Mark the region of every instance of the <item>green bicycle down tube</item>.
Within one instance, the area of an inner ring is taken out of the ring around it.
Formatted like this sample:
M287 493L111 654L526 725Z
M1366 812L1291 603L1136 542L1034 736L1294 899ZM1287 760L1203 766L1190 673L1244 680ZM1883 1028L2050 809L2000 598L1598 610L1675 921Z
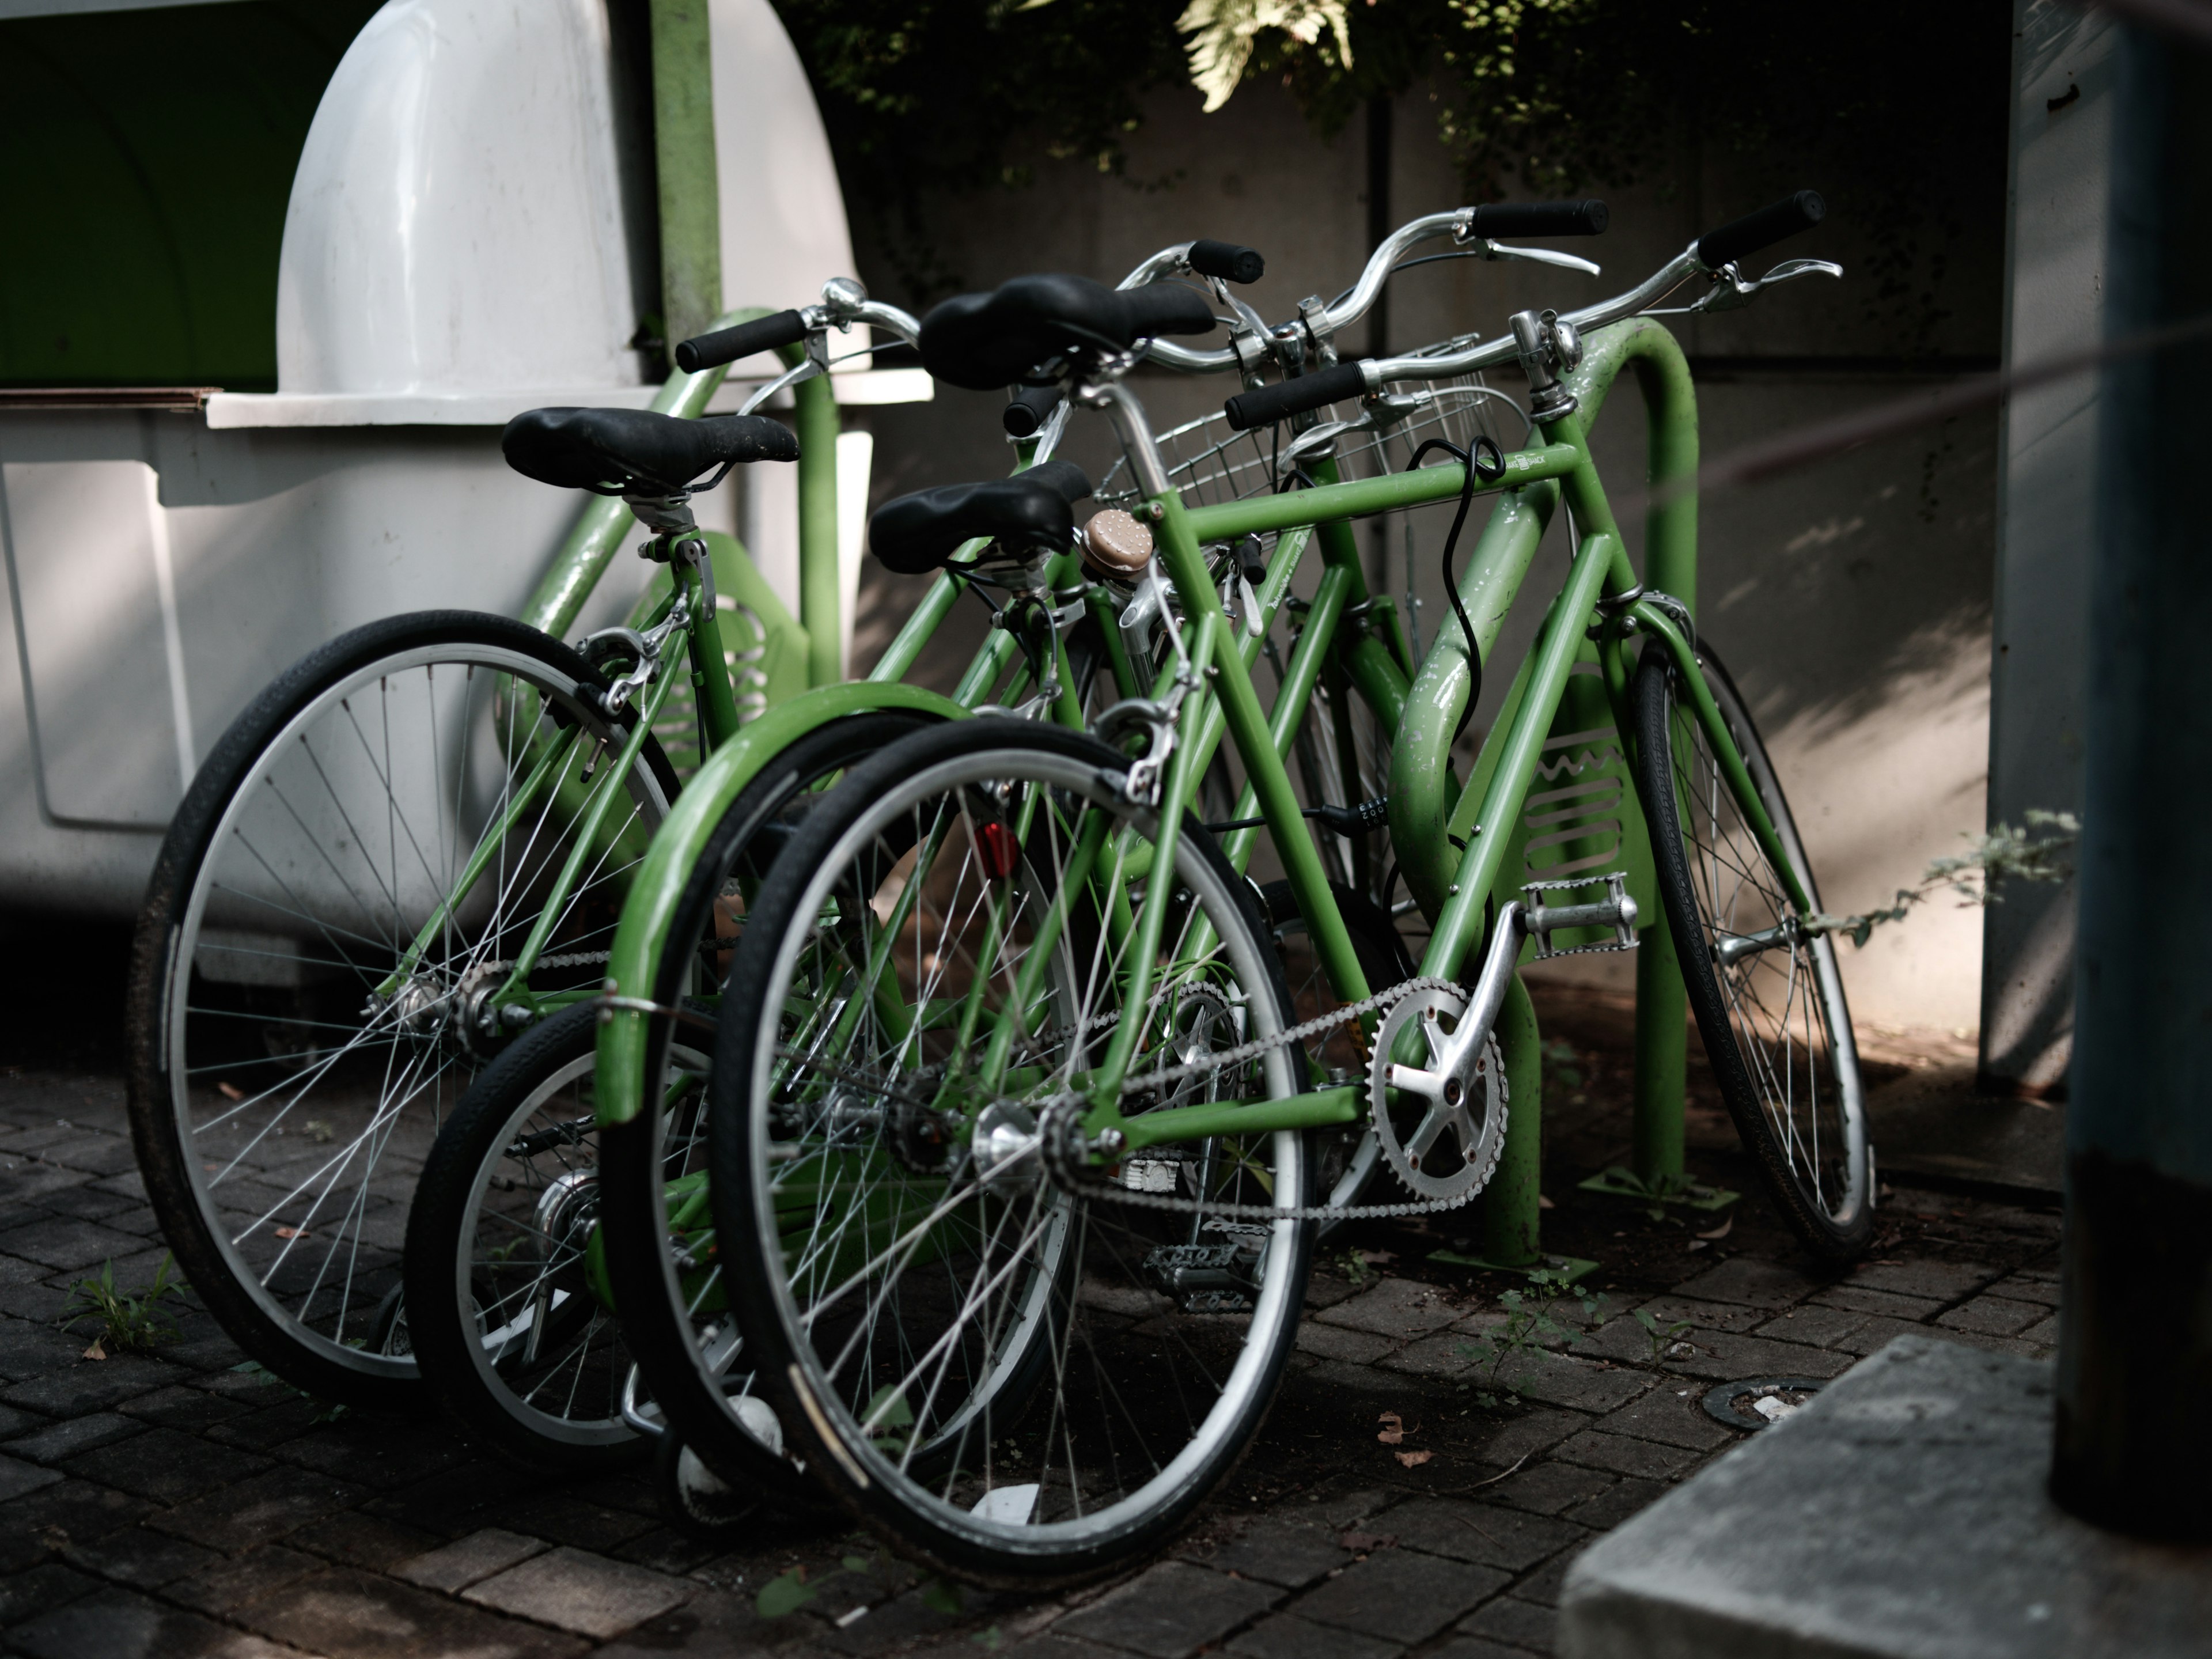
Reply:
M514 968L489 1005L496 1007L522 991L547 941L580 891L574 885L586 860L596 854L604 862L613 848L598 849L599 834L617 796L628 797L624 785L651 735L653 727L678 677L674 672L664 671L650 687L614 763L592 787L586 808L574 823L573 845L515 959Z
M1391 838L1408 891L1424 915L1433 917L1443 904L1456 860L1446 832L1459 792L1452 775L1451 748L1472 688L1466 639L1455 617L1445 619L1413 684L1391 757L1387 805ZM1487 661L1534 560L1559 495L1557 483L1546 482L1501 495L1468 560L1458 588L1481 654Z
M1711 692L1694 651L1677 629L1672 618L1655 605L1640 601L1630 609L1640 629L1662 644L1674 659L1679 680L1686 687L1692 711L1712 748L1735 803L1751 828L1762 853L1780 873L1790 901L1802 915L1810 916L1816 909L1801 883L1794 860L1788 856L1758 789Z
M1177 507L1194 545L1233 541L1247 534L1280 531L1458 499L1464 475L1458 463L1448 463L1374 478L1185 509ZM1478 483L1476 495L1494 493L1543 479L1564 477L1583 462L1583 452L1571 443L1512 452L1504 455L1505 474L1498 483Z
M653 997L661 951L686 884L728 808L746 786L797 739L835 720L875 712L904 712L941 720L968 718L969 711L941 694L902 683L876 684L863 681L807 690L746 723L737 736L710 756L678 798L633 876L611 949L606 976L611 994L640 1005ZM598 1121L612 1127L632 1121L642 1108L648 1024L641 1007L610 1005L604 1010L599 1039Z
M485 828L447 896L441 899L399 960L392 974L374 989L374 996L389 999L411 975L431 942L474 885L507 837L550 781L566 769L586 739L586 731L580 723L547 747L520 787L510 795L507 805Z
M559 638L572 625L635 520L629 509L618 497L594 497L580 514L519 618L526 624ZM672 373L649 406L653 411L686 419L699 416L727 374L726 364L693 374ZM754 307L726 313L710 325L717 331L771 314L766 308Z
M1624 556L1618 536L1601 533L1586 537L1576 556L1567 580L1535 642L1527 690L1498 753L1499 757L1450 890L1438 915L1420 966L1423 975L1455 980L1484 930L1485 900L1497 879L1511 836L1504 832L1522 807L1540 750L1583 638L1583 624L1607 578Z
M1124 1009L1144 1009L1149 1000L1153 968L1176 884L1159 875L1174 871L1186 805L1196 778L1190 746L1179 744L1169 757L1156 817L1152 880L1148 880L1133 941L1124 958L1127 977L1119 989ZM1115 1026L1103 1060L1085 1089L1092 1107L1085 1125L1091 1133L1104 1123L1118 1121L1117 1097L1147 1020L1126 1017ZM1226 618L1212 593L1201 558L1194 546L1189 559L1198 568L1200 587L1213 603L1196 613L1197 626L1189 649L1190 667L1201 681L1218 676L1222 659L1243 668L1237 652L1220 650ZM1185 590L1186 610L1197 610Z

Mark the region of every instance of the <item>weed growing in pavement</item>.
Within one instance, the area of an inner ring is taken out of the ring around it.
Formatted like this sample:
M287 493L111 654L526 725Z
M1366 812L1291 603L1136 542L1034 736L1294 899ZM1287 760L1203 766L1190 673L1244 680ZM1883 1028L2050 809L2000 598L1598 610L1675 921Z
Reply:
M1684 1333L1693 1328L1689 1320L1677 1320L1663 1325L1646 1309L1639 1308L1632 1310L1632 1315L1644 1331L1650 1346L1650 1359L1655 1367L1662 1367L1668 1349Z
M1488 1388L1476 1390L1477 1401L1487 1408L1521 1398L1510 1382L1500 1386L1500 1370L1516 1355L1540 1352L1545 1342L1556 1340L1569 1347L1585 1340L1605 1323L1607 1298L1554 1269L1540 1268L1529 1272L1528 1289L1512 1288L1500 1293L1498 1300L1507 1314L1504 1324L1468 1343L1456 1346L1456 1353L1486 1366ZM1586 1328L1579 1332L1571 1330L1554 1316L1553 1309L1562 1295L1571 1295L1580 1309Z
M880 1550L871 1555L849 1554L842 1558L839 1567L811 1577L804 1564L795 1565L764 1584L756 1596L756 1611L763 1620L781 1619L817 1599L821 1585L842 1574L882 1577L895 1564ZM965 1611L963 1594L959 1584L940 1577L932 1577L923 1582L920 1597L925 1607L941 1614L956 1617ZM902 1578L890 1587L890 1596L896 1595L908 1581ZM868 1609L865 1604L847 1620L854 1620Z
M65 1330L89 1320L100 1326L85 1357L103 1359L110 1353L143 1351L177 1335L177 1328L161 1315L162 1301L185 1287L182 1279L172 1278L173 1257L166 1254L151 1285L142 1291L120 1291L115 1284L113 1259L108 1259L97 1278L82 1279L71 1290L60 1328Z

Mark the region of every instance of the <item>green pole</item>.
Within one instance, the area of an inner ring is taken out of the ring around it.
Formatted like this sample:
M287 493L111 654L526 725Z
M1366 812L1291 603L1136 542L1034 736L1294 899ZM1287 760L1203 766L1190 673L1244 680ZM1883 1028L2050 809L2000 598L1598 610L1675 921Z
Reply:
M1503 1053L1509 1097L1506 1127L1498 1165L1483 1194L1483 1261L1492 1267L1510 1268L1533 1266L1540 1260L1540 1202L1541 1114L1540 1037L1533 1002L1517 974L1510 981L1506 998L1493 1027Z
M827 375L818 375L793 387L795 424L801 453L799 479L800 623L809 640L809 684L817 687L843 679L836 451L839 431L838 410Z
M1686 1040L1686 994L1671 933L1662 917L1639 931L1631 1166L1647 1190L1679 1191L1685 1179L1684 1141ZM1693 381L1680 352L1648 349L1629 359L1646 404L1648 425L1647 476L1659 505L1646 514L1644 583L1693 607L1696 602L1698 503L1693 485L1699 459ZM1690 481L1678 494L1667 487Z
M660 231L663 322L669 346L704 331L723 307L708 0L650 0L654 134Z

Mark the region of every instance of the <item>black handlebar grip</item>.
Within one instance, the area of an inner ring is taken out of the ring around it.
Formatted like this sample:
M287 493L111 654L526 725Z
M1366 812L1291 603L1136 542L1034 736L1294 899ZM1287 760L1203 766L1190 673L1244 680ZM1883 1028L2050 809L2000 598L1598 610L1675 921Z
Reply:
M1187 257L1191 269L1198 274L1243 284L1256 282L1265 274L1265 258L1250 247L1203 238L1191 244Z
M799 311L787 310L739 325L685 340L677 346L674 356L678 368L688 373L695 373L805 340L808 331Z
M1165 334L1187 335L1210 332L1218 322L1206 295L1184 284L1167 283L1147 284L1116 294L1123 305L1129 338L1149 338Z
M1247 392L1226 400L1224 408L1231 426L1237 430L1249 430L1346 398L1362 396L1368 387L1360 364L1342 363L1272 386Z
M1610 217L1605 202L1595 198L1583 200L1486 204L1473 209L1471 229L1473 235L1486 238L1530 238L1600 234L1606 231Z
M1725 225L1702 237L1698 245L1698 258L1709 269L1716 269L1819 224L1825 216L1825 204L1818 192L1806 190Z
M1035 436L1060 403L1063 395L1057 387L1026 388L1015 395L1002 411L1002 426L1008 437L1024 439Z

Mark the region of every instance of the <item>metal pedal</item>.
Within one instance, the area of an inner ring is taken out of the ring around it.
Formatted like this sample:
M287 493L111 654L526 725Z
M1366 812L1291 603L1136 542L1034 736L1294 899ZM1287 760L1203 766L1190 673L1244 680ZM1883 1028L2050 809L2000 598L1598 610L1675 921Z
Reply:
M1522 912L1523 927L1535 943L1537 961L1579 953L1627 951L1638 947L1635 928L1640 908L1626 891L1626 872L1617 872L1588 878L1529 883L1521 890L1528 898ZM1554 948L1550 940L1554 932L1599 927L1613 928L1615 937L1611 942ZM1603 883L1607 896L1602 901L1584 904L1547 906L1541 902L1542 893L1590 888Z
M1182 1313L1237 1313L1249 1311L1255 1305L1255 1288L1249 1266L1250 1260L1236 1244L1158 1246L1149 1252L1143 1263L1143 1274L1154 1288L1174 1300Z

